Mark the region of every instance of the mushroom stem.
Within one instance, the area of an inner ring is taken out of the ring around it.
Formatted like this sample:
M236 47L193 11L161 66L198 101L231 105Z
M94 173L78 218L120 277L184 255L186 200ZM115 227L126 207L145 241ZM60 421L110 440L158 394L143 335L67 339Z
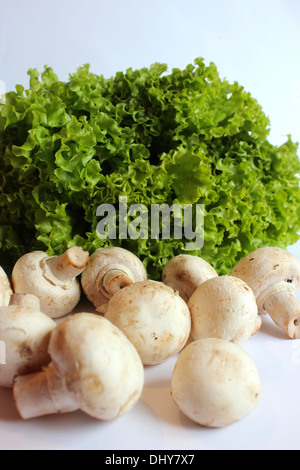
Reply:
M41 416L54 414L71 412L79 409L78 404L66 392L63 384L56 372L54 367L51 363L47 368L40 372L17 377L15 379L13 392L16 407L19 413L24 420L35 418Z
M118 269L112 269L107 272L102 279L101 282L104 289L111 297L120 290L125 287L129 285L134 284L132 278L126 271L116 268Z
M39 298L32 294L12 294L10 298L9 306L16 306L16 305L24 307L29 307L35 310L39 311L40 309L40 302Z
M59 256L50 257L46 259L45 264L46 272L44 272L44 276L51 282L55 285L55 280L59 280L63 282L69 282L76 278L86 267L89 261L89 253L84 251L81 247L74 246L74 247L69 248L66 252Z
M134 283L134 277L124 270L118 267L114 267L105 273L103 277L101 272L97 280L96 285L98 290L103 294L107 301L96 306L96 311L100 313L105 314L106 313L109 300L119 291L125 287L130 285Z
M268 297L264 304L265 309L273 320L282 330L286 332L290 339L300 339L300 302L291 292L287 291L281 291L283 292L278 292Z
M47 414L53 414L57 412L48 389L47 378L45 373L41 372L17 377L14 383L14 398L17 409L22 418L26 420Z

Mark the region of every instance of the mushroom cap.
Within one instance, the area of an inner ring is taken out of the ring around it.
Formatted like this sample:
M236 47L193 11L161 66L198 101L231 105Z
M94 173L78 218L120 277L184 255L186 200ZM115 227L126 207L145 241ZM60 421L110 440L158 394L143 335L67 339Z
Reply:
M192 255L185 255L181 254L170 259L164 268L162 276L162 281L174 289L179 291L180 296L187 302L195 291L202 283L211 278L219 276L215 270L210 264L200 257Z
M4 342L6 354L6 364L0 365L0 386L7 387L13 387L14 376L35 372L39 370L50 362L50 357L48 353L48 346L51 332L55 328L56 323L46 315L32 307L16 305L9 306L0 308L0 340Z
M258 315L258 310L255 297L249 286L243 281L232 276L226 275L209 279L199 286L190 299L188 304L191 314L192 321L191 334L194 339L207 338L211 337L218 338L233 342L242 345L252 336L256 333L261 326L261 319Z
M185 346L190 334L191 322L190 313L187 305L179 295L171 288L160 282L148 280L149 281L139 282L126 287L113 296L108 305L105 317L121 329L136 348L139 353L144 365L152 365L161 363L177 353Z
M130 278L132 283L147 280L147 273L143 264L138 257L128 250L118 247L108 247L106 248L99 248L91 255L89 263L81 275L81 284L86 297L93 303L96 308L108 302L112 296L107 292L99 287L103 278L108 271L114 269L123 269L124 271Z
M144 381L144 369L138 353L122 332L110 322L104 318L97 315L83 312L69 316L61 321L51 335L49 350L53 364L66 389L80 409L96 419L107 420L113 419L129 411L137 402L142 392Z
M202 426L213 427L222 427L227 426L241 419L252 412L258 404L261 393L261 385L258 370L252 358L239 346L221 339L213 338L196 340L189 344L180 354L174 369L171 384L172 397L182 412L189 418Z
M10 297L13 293L8 277L2 267L0 265L0 307L3 306L7 306L9 303Z
M266 300L269 296L282 291L289 291L294 295L300 288L300 260L286 250L276 247L262 247L248 254L237 263L231 274L245 281L252 289L256 297L259 313L265 313L264 304Z
M51 318L59 318L71 312L79 302L81 295L81 290L79 282L76 278L66 285L59 283L55 285L48 281L43 275L42 262L49 258L47 254L41 251L35 251L24 255L15 263L12 273L12 283L15 294L32 294L36 296L40 299L40 307L42 312L46 314Z

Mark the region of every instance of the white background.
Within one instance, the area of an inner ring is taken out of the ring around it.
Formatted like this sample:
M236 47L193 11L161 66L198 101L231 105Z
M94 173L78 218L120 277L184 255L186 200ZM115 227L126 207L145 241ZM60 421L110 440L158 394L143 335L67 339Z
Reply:
M44 65L51 66L63 81L82 64L90 63L93 72L109 77L119 70L148 66L154 62L163 62L172 67L183 68L197 57L204 57L206 62L215 62L221 75L232 82L237 81L258 100L271 121L270 141L276 145L284 142L288 133L296 141L300 141L300 0L83 0L0 0L0 94L5 86L8 92L18 83L28 86L27 69L36 68L42 71ZM266 316L262 330L244 346L256 362L261 375L263 391L260 405L250 416L227 428L215 430L202 428L192 423L180 413L172 401L169 390L170 380L176 357L161 365L146 369L145 389L138 405L127 415L114 422L108 423L97 422L79 412L70 415L47 417L28 422L22 422L15 410L10 390L0 390L0 449L258 449L300 449L300 411L299 403L300 383L300 341L289 341ZM290 250L300 257L300 246L298 242Z

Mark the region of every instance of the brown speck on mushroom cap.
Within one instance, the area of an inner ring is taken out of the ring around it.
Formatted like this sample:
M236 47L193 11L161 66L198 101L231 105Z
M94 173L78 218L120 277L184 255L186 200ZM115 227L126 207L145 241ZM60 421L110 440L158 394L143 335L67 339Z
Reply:
M208 279L219 276L215 270L210 264L200 257L191 255L179 255L172 258L166 265L163 270L162 279L163 283L178 291L181 297L187 302L199 285Z
M116 292L133 283L147 280L147 273L143 264L138 257L128 250L118 247L110 247L102 249L99 247L91 257L88 265L81 275L81 282L82 288L88 300L92 302L97 310L104 314L106 310L106 305Z
M258 305L259 313L265 313L264 304L266 298L271 294L279 290L287 290L294 293L300 289L300 260L286 250L278 247L262 247L248 254L238 262L232 271L232 275L241 279L249 285L255 294Z
M300 329L296 324L300 315L300 303L295 295L300 288L300 260L286 250L276 247L265 247L257 250L241 259L233 270L232 275L238 277L246 282L252 289L256 297L258 308L260 313L268 313L274 321L291 339L300 338ZM255 258L251 263L248 261ZM256 256L252 256L254 252Z
M258 314L258 310L254 294L249 286L242 280L232 276L219 276L208 280L199 286L190 299L188 304L191 314L192 322L191 335L196 340L201 338L216 337L242 345L261 328L261 319Z
M136 283L128 286L113 296L109 303L105 317L122 330L138 351L144 365L152 365L161 363L179 352L185 345L190 334L191 322L190 313L187 305L177 292L170 287L161 282L149 280L148 281Z
M171 383L171 393L175 402L183 413L192 420L203 426L212 427L222 427L230 425L251 413L258 405L261 393L261 383L257 368L251 357L240 347L222 339L208 338L194 341L181 352L175 365Z

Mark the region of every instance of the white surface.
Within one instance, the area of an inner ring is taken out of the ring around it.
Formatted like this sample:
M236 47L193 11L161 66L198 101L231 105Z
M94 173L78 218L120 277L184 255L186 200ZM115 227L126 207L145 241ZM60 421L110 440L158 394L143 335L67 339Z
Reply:
M300 64L299 55L300 33L300 0L148 0L42 0L0 0L0 78L9 91L18 83L28 86L27 70L32 66L42 71L44 63L52 67L63 81L83 63L90 63L93 72L109 76L128 67L139 68L155 62L166 62L169 66L182 68L199 56L216 63L221 75L231 81L237 80L258 100L271 120L271 141L275 144L284 143L286 134L291 134L294 140L300 141ZM142 399L130 413L114 422L106 423L98 422L79 412L70 415L47 417L27 422L21 421L14 407L11 391L0 389L0 449L263 449L300 449L299 433L300 409L298 405L300 388L300 341L289 341L268 317L264 317L263 329L244 346L257 363L261 376L263 392L260 405L250 416L227 428L215 430L202 428L192 423L180 413L170 397L169 384L176 357L161 365L146 369L146 381ZM290 249L300 258L300 242Z

